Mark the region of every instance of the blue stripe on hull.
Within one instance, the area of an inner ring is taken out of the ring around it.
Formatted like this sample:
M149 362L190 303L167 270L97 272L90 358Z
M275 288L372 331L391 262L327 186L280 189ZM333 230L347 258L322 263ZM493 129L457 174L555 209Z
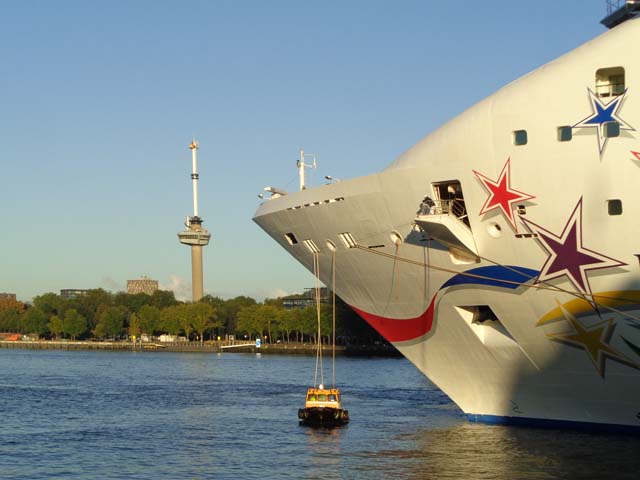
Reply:
M638 425L627 425L598 423L548 419L517 417L488 415L470 414L466 414L469 421L479 423L502 425L515 425L542 428L570 429L593 432L630 433L628 434L640 435L640 420Z

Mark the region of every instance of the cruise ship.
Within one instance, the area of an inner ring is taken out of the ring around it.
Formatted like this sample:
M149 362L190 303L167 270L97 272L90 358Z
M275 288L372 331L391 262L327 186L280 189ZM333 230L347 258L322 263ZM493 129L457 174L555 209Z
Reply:
M603 21L607 32L506 86L419 141L379 173L307 189L304 182L305 154L300 157L301 190L287 193L274 187L255 213L254 221L288 252L342 298L461 408L471 421L640 429L640 132L640 56L632 46L640 44L640 1L620 2Z

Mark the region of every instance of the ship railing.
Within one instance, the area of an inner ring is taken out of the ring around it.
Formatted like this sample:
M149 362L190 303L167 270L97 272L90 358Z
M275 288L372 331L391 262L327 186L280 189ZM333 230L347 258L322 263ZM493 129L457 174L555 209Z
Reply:
M433 200L431 205L423 205L420 212L421 215L426 215L433 214L431 215L451 214L460 217L467 214L463 201L456 199L451 200Z
M464 200L456 199L441 199L437 200L433 200L431 205L422 204L419 213L421 215L451 215L466 223L467 223L467 212Z
M624 81L620 82L615 82L610 83L600 84L596 86L596 93L598 97L608 97L622 95L625 89L625 85Z

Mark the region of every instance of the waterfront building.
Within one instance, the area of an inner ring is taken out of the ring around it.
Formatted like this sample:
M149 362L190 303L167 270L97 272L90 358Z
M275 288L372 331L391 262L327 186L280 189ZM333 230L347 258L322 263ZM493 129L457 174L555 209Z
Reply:
M148 295L153 295L153 293L159 289L159 281L151 279L143 275L140 279L132 280L127 280L127 294L133 294L144 293Z
M284 308L289 309L299 308L302 309L311 306L315 306L316 302L315 295L315 288L305 288L303 293L286 296L282 298L282 304ZM329 303L329 289L325 287L320 287L320 303Z
M83 296L85 296L88 291L87 289L61 289L60 292L60 296L64 299L71 299Z

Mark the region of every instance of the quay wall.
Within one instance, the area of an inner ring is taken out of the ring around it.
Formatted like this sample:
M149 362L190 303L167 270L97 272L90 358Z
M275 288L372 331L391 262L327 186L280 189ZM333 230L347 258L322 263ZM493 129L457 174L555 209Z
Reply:
M139 351L192 352L213 353L224 352L247 353L316 355L316 345L309 343L295 343L263 344L258 348L254 344L246 345L247 342L235 341L184 342L170 343L151 342L137 343L135 345L131 342L65 341L42 340L38 341L0 341L0 348L39 350L47 349L54 350L95 350L118 351ZM398 352L392 347L383 345L343 346L336 346L336 355L363 356L399 356ZM323 345L323 355L331 355L331 345Z

